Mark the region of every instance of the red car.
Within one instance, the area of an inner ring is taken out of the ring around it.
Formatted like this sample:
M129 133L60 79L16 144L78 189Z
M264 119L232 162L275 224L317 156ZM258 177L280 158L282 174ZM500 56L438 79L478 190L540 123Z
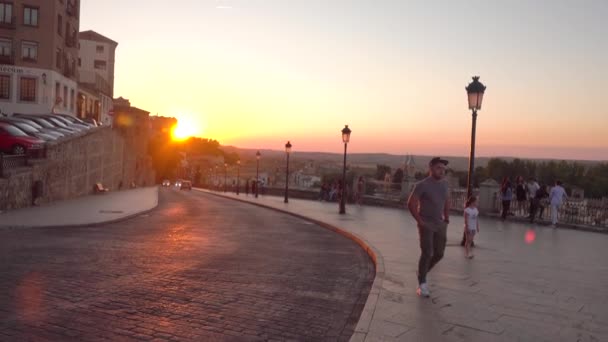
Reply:
M0 152L9 153L17 155L22 155L33 151L42 149L44 146L44 141L40 139L30 136L18 128L10 124L4 123L0 123Z

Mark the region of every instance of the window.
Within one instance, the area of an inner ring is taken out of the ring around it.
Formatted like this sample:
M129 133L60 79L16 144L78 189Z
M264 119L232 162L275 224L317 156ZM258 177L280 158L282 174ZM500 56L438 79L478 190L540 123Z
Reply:
M22 59L26 61L33 61L33 62L37 61L38 44L34 42L25 42L25 40L22 44Z
M12 55L12 41L8 39L0 39L0 56L9 57Z
M39 9L37 8L25 6L24 9L24 25L33 26L38 26Z
M96 60L95 59L94 64L95 69L104 70L106 70L106 61Z
M20 101L25 102L36 102L36 78L22 77L20 80Z
M70 96L70 111L72 111L74 110L75 96L75 90L73 89L71 89Z
M63 107L66 108L67 108L68 102L68 90L67 86L64 86L63 91Z
M61 60L62 62L62 50L59 48L57 48L56 51L56 66L59 70L60 69L62 65Z
M11 77L8 75L0 75L0 99L4 99L5 100L10 99L11 81Z
M13 20L12 19L12 13L13 5L10 3L0 3L0 23L7 24L12 24Z
M58 32L59 36L63 36L62 30L63 28L63 17L60 15L58 15L57 26L57 34Z
M54 102L56 105L58 100L61 96L60 91L60 83L58 82L56 82L55 87L55 102Z
M96 48L96 52L99 53L103 53L104 51L104 46L102 45L97 45Z

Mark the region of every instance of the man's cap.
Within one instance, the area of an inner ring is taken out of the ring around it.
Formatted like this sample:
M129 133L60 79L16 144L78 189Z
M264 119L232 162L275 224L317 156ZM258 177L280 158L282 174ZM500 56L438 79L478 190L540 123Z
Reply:
M446 165L446 167L449 163L448 161L439 157L436 157L430 160L432 161L429 162L429 166L434 166L440 163Z

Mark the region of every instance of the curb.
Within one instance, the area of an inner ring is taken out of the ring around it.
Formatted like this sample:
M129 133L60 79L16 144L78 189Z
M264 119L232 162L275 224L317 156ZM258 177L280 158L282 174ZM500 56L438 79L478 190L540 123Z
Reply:
M285 210L260 203L257 203L209 191L209 190L198 188L193 188L193 190L206 194L211 195L252 205L286 214L308 221L345 237L351 240L361 247L368 255L374 264L376 270L374 279L368 296L351 339L364 340L368 332L373 319L385 275L384 260L379 250L363 238L340 227L312 218Z
M62 225L33 226L18 226L14 225L10 226L4 226L0 225L0 229L12 230L15 229L28 229L41 228L45 229L68 228L96 227L103 225L116 223L125 221L136 217L142 215L149 213L153 211L158 207L159 203L159 199L158 187L156 187L156 195L157 193L155 204L151 207L147 209L133 213L123 217L108 220L89 223L70 224Z

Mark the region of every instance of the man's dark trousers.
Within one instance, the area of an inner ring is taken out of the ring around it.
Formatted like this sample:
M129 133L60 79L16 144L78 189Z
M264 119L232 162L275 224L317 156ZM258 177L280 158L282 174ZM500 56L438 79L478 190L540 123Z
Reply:
M426 283L426 275L443 257L447 240L447 223L438 223L436 224L426 224L422 227L418 226L420 239L421 256L419 261L418 274L418 278L419 284Z

